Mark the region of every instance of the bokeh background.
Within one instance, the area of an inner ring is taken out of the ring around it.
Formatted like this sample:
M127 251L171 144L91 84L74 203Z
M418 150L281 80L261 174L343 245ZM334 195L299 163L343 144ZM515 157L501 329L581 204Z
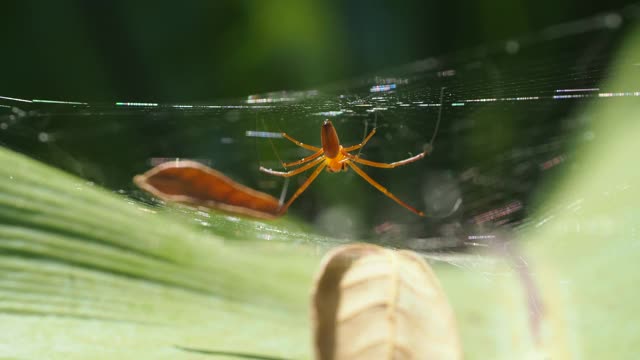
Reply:
M63 1L12 1L3 3L0 30L2 45L0 95L19 97L85 101L142 101L165 102L202 101L280 90L305 89L368 74L381 69L523 35L553 25L578 19L625 6L628 1L554 1L460 1L384 1L378 0L330 1L191 1L180 3L149 1Z

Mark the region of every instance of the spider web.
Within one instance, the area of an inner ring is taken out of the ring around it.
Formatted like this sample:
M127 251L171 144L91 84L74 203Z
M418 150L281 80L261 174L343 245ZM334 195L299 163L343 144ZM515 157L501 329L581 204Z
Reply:
M591 119L574 116L584 104L622 98L637 102L640 97L640 86L635 89L602 89L602 80L616 72L638 70L638 63L612 69L609 60L638 15L627 9L548 28L526 36L419 61L359 78L303 91L285 91L254 95L242 99L184 104L120 102L114 103L89 103L74 99L55 100L0 97L0 127L3 145L80 176L92 182L144 201L150 200L132 186L131 177L167 159L190 158L220 170L241 183L287 199L311 172L286 180L258 172L260 166L283 171L282 164L311 154L280 137L282 131L309 145L320 146L319 127L326 118L332 120L344 145L359 144L373 127L378 132L357 155L374 161L394 162L433 148L425 159L396 169L361 168L401 199L428 214L422 219L383 195L351 171L333 174L323 173L291 207L289 213L313 225L315 231L335 239L361 239L423 251L483 246L496 237L496 231L515 231L544 222L544 218L532 216L541 186L557 179L571 168L576 145L596 140L598 135L585 129Z

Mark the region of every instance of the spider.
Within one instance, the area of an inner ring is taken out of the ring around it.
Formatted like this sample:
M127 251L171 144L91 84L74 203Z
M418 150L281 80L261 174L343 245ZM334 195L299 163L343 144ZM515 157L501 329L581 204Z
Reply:
M427 148L421 153L403 160L391 163L376 162L364 159L350 153L363 147L373 136L376 131L375 127L360 144L345 147L341 145L336 131L330 120L325 120L321 128L321 148L305 144L293 138L286 133L282 133L283 137L300 147L314 152L313 154L293 162L283 163L284 167L303 165L293 170L282 172L260 167L260 171L273 175L283 177L292 177L316 166L315 170L293 195L280 209L280 214L286 212L288 208L308 187L325 168L332 173L353 169L356 173L381 192L402 206L420 216L425 216L423 212L416 209L398 198L368 175L359 167L355 163L381 168L393 168L411 163L421 159L427 154Z

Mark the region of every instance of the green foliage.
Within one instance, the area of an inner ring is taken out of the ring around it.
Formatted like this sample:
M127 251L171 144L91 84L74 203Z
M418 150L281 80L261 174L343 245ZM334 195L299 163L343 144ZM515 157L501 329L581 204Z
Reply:
M291 241L287 247L222 240L185 221L177 211L162 212L127 200L3 148L0 153L0 284L0 343L8 344L7 355L31 358L55 357L68 359L105 358L188 358L188 353L178 347L244 354L263 354L299 358L308 352L307 294L317 259L308 249L296 248ZM238 220L225 220L228 227Z

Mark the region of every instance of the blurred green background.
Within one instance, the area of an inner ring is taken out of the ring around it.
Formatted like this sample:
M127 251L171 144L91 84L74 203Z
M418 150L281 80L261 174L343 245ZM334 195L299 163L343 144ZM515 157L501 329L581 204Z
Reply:
M180 3L149 1L11 1L3 3L0 30L2 45L0 95L16 97L87 101L142 101L165 102L203 101L285 89L304 89L371 73L380 69L522 35L552 25L578 19L622 7L628 2L618 0L606 1L445 1L337 1L192 1Z

